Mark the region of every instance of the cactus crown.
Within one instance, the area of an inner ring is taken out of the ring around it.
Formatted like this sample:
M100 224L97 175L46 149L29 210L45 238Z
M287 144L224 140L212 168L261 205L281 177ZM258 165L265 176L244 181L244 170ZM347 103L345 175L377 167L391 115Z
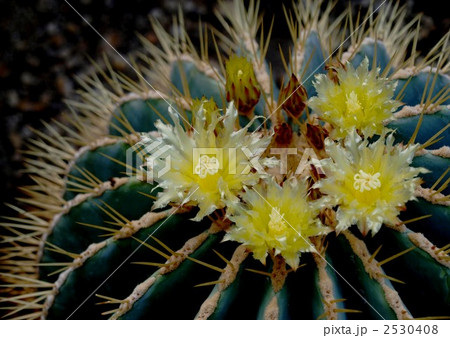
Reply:
M430 53L417 61L415 48L419 30L418 19L402 24L407 12L397 4L385 4L372 20L373 7L362 21L353 21L350 9L330 21L332 5L322 6L322 1L300 1L285 13L293 43L288 55L281 54L286 76L279 88L266 57L271 35L263 32L258 2L221 1L217 17L224 27L223 31L201 27L200 54L185 32L181 14L173 37L156 21L151 21L161 46L142 40L147 53L139 54L136 81L118 73L106 61L106 70L97 65L98 73L81 80L81 101L70 101L66 124L56 121L30 141L26 169L36 184L22 188L29 197L20 199L27 207L11 206L21 214L2 223L8 234L3 241L0 276L8 296L0 301L11 303L10 318L99 318L104 314L113 319L165 318L276 318L368 318L399 319L446 316L450 313L449 200L449 54L447 34ZM217 60L209 61L207 41L213 41ZM100 297L110 308L103 312L97 304ZM412 44L414 50L408 58L404 51Z

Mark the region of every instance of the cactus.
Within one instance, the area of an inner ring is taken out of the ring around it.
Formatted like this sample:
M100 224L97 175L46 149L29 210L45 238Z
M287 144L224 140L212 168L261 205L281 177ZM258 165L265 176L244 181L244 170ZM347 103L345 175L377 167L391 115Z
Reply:
M330 22L331 5L323 7L321 1L300 1L285 13L293 43L288 55L281 55L286 72L283 85L274 79L269 62L265 61L271 35L262 33L258 4L251 0L247 8L239 0L221 3L218 17L224 28L221 32L201 27L201 52L197 52L185 32L180 15L176 37L169 35L156 20L152 23L162 47L156 47L143 38L146 53L139 54L140 62L131 62L137 73L137 81L100 66L96 75L81 80L81 101L69 101L68 126L56 120L30 140L25 166L35 185L22 187L27 196L19 200L24 207L11 206L20 216L5 219L0 273L6 317L25 319L190 319L367 319L447 318L450 314L449 205L449 64L448 33L427 56L418 59L415 48L419 32L419 18L404 24L406 11L397 4L386 4L355 23L349 10ZM226 165L222 165L217 154L191 155L196 148L237 148L238 154L224 153ZM217 54L215 61L208 61L208 42L214 44ZM167 153L171 160L168 173L150 176L165 167ZM231 162L238 166L236 173L224 173ZM406 48L412 45L411 57L406 56ZM248 161L255 166L245 171Z

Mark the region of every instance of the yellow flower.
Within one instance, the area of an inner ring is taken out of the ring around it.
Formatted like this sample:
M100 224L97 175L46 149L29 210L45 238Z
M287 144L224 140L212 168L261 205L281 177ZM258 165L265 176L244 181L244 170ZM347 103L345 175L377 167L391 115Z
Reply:
M258 103L260 96L260 90L254 72L252 64L244 57L240 57L234 54L233 54L226 63L226 97L227 101L234 101L236 107L241 114L246 115L250 115L253 111L254 106Z
M352 224L356 224L364 236L371 230L373 236L377 233L383 223L394 225L399 222L397 217L402 207L410 200L415 199L414 192L420 181L417 174L428 172L423 168L410 167L417 145L404 147L398 145L394 146L394 138L391 132L388 136L382 135L375 143L369 144L367 140L363 141L354 130L345 139L345 148L328 138L325 142L325 149L330 158L321 160L320 164L325 173L326 177L313 186L327 195L321 199L322 206L332 207L339 206L336 213L337 223L336 229L338 232L349 228Z
M233 204L239 202L237 196L245 186L255 185L264 174L263 165L275 164L271 159L264 159L257 161L270 143L271 137L261 137L260 135L247 133L247 127L235 131L237 112L233 104L230 104L223 117L213 102L204 100L194 112L192 129L185 131L180 124L178 116L171 108L168 109L175 126L165 124L159 120L155 124L161 136L157 141L162 143L158 149L168 149L163 152L154 151L150 157L153 173L157 173L154 179L163 190L157 197L154 208L164 207L170 202L200 207L194 220L199 220L215 211L225 207L225 202ZM158 175L167 164L169 158L170 170ZM256 166L260 161L260 167Z
M335 139L344 137L352 130L356 128L362 134L367 137L377 134L381 134L383 130L383 121L391 117L393 112L402 104L392 99L396 85L396 83L383 78L379 78L379 69L368 71L368 60L366 57L356 70L349 62L346 66L347 69L341 68L337 68L337 83L323 74L317 75L314 85L317 91L317 95L309 100L308 104L321 119L331 124L334 128L330 136Z
M328 233L329 229L323 225L318 218L320 207L308 201L306 183L302 181L292 180L286 181L282 187L272 180L268 180L263 187L261 183L253 189L247 189L242 198L245 203L233 206L227 211L232 215L228 217L235 223L224 239L237 241L244 244L253 252L253 256L264 264L269 251L276 255L281 254L289 265L296 270L298 266L301 253L314 250L309 238L315 236Z

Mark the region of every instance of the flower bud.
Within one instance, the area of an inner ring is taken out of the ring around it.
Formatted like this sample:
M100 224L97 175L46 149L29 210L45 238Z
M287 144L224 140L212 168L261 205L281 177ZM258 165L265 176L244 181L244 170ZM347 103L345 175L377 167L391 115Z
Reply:
M274 127L275 141L277 146L286 146L290 145L291 142L293 137L293 132L291 127L288 123L284 122L282 122L282 123Z
M207 121L209 121L212 119L210 118L212 114L217 114L219 110L219 109L216 103L212 97L208 99L203 96L202 99L194 99L192 102L192 109L191 107L192 112L196 112L201 107L203 107L204 113L204 115Z
M192 101L191 110L195 116L199 116L198 115L202 116L203 124L206 127L215 122L220 115L218 106L212 97L209 99L203 96L202 99L195 99ZM220 124L218 124L215 129L215 132L217 132L221 129ZM196 114L201 107L204 110L200 114ZM194 125L197 122L193 121Z
M240 57L236 55L232 55L226 63L226 97L227 101L234 101L235 106L239 113L243 115L250 115L253 111L254 106L258 103L260 96L260 91L254 72L252 64L244 57Z
M280 91L278 102L281 106L291 117L298 118L306 107L307 93L304 87L300 83L294 74L292 74L287 84L282 87Z
M320 125L314 125L307 123L306 124L306 134L305 132L306 139L309 145L313 147L316 151L323 151L325 146L325 140L328 136L328 132Z

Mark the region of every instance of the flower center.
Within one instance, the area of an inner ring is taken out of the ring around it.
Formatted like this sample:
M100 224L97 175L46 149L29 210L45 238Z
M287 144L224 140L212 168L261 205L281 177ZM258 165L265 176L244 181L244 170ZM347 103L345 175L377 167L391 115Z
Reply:
M346 95L346 101L347 111L352 114L354 114L361 111L362 109L361 103L359 102L357 94L353 91L350 94Z
M286 223L283 218L285 214L281 214L279 208L272 208L271 214L269 215L270 219L268 225L269 231L271 234L279 236L285 233L286 227Z
M362 170L359 170L359 173L355 174L354 177L354 181L353 186L355 190L359 190L361 192L379 188L381 185L381 183L379 179L380 175L380 173L378 172L372 175L367 173Z
M204 178L208 175L213 175L217 173L220 167L218 159L214 156L210 157L207 155L202 155L199 159L198 163L195 168L194 172L202 178Z
M244 74L242 70L240 68L237 73L238 78L241 78L243 75Z

